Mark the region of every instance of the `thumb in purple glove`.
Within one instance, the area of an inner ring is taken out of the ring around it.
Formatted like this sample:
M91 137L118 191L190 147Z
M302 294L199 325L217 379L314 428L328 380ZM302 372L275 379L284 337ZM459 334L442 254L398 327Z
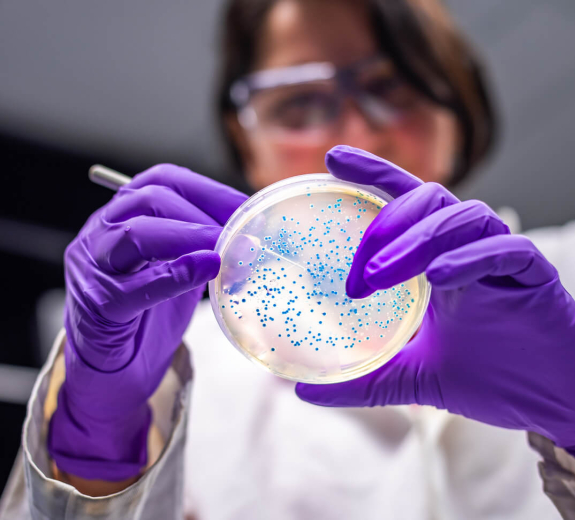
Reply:
M495 426L537 432L575 453L575 302L561 284L555 269L526 237L510 235L506 226L486 205L477 201L461 202L445 188L433 183L425 184L392 164L361 150L340 146L328 152L326 163L332 174L342 179L376 186L398 197L384 208L368 229L356 253L347 282L349 297L363 297L379 289L385 289L425 272L432 286L431 301L420 330L407 346L383 367L359 379L334 385L297 385L297 395L306 401L325 406L366 406L412 404L430 405Z

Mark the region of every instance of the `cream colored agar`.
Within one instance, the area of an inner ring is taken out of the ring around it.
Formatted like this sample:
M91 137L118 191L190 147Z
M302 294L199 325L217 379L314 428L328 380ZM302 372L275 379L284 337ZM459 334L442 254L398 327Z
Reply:
M217 304L228 337L240 351L275 374L292 380L316 383L334 383L358 377L380 366L396 354L417 328L427 304L427 283L423 275L360 300L348 299L345 293L345 283L355 251L366 229L386 202L374 195L346 187L329 185L304 188L300 186L282 193L282 199L272 198L255 217L248 212L222 254L222 269L214 284Z

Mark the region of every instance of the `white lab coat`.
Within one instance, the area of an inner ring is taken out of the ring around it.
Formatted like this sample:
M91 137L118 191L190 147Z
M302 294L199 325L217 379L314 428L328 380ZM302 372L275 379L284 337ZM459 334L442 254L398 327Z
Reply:
M125 492L101 500L79 495L74 489L50 478L45 448L46 418L41 415L54 362L62 343L57 344L34 390L24 430L24 456L16 466L0 510L15 515L1 518L139 518L178 518L182 483L184 511L200 520L319 520L348 519L457 520L501 519L510 520L548 520L562 518L545 493L536 465L541 456L527 446L526 433L499 429L427 407L392 407L368 409L321 408L300 401L293 392L293 383L275 377L248 361L227 342L206 301L198 306L184 340L193 353L194 378L187 376L179 354L173 367L184 389L191 385L191 408L188 394L165 391L163 383L154 400L155 422L168 441L157 463L147 470L143 478ZM560 229L540 230L532 234L538 246L556 266L568 291L575 291L575 222ZM563 514L575 514L575 461L562 450L555 450L563 462L547 459L546 486L560 485L565 491ZM159 406L162 392L169 397ZM187 408L191 415L186 432Z
M560 518L552 503L542 492L542 483L537 471L538 454L528 447L526 433L492 427L428 407L397 407L353 409L322 408L300 401L294 394L294 383L274 377L248 361L231 347L221 332L208 304L202 304L194 316L185 340L192 346L195 374L185 464L185 502L187 510L196 512L198 519L279 519L406 519L477 520L481 519L536 520Z
M192 347L195 377L191 419L187 445L185 502L189 510L197 511L199 518L333 519L337 518L474 520L478 519L537 520L561 518L544 493L536 467L538 455L528 447L525 433L492 427L428 407L397 407L353 409L322 408L305 403L294 397L294 383L274 377L248 361L230 345L219 329L208 302L204 302L196 312L186 336L186 343ZM538 230L530 234L542 251L559 270L564 285L575 295L575 222L564 227Z

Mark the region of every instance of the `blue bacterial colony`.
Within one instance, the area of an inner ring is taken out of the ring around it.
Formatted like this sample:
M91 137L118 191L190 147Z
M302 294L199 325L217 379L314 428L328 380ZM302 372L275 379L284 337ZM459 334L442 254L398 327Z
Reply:
M359 300L347 298L344 285L356 250L368 226L386 203L375 195L348 187L320 186L286 188L281 199L267 205L255 215L248 215L228 242L222 254L222 268L215 282L218 306L227 336L246 355L278 375L297 381L330 383L350 379L371 371L386 362L406 343L417 327L422 314L420 293L426 282L419 277Z

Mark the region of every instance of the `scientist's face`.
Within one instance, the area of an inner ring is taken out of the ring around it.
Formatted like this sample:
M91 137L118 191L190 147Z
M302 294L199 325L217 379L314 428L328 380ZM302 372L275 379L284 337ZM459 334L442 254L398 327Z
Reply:
M398 77L392 63L382 57L357 76L377 77L378 84L395 84L388 96L397 113L383 124L375 124L353 96L345 96L336 114L327 119L325 114L330 112L329 103L320 89L332 87L317 84L292 87L267 91L255 99L263 111L267 110L276 125L278 118L285 131L275 131L260 120L250 128L240 125L235 116L228 121L242 158L247 180L254 189L260 189L276 181L299 174L327 172L323 157L329 149L340 143L364 149L395 163L426 181L444 183L448 180L457 146L457 123L451 112L429 102L404 83L395 81ZM253 71L262 71L318 62L331 62L339 69L366 62L381 54L371 32L367 13L360 2L348 0L279 0L269 12L265 26L259 38ZM289 94L291 98L281 99Z

